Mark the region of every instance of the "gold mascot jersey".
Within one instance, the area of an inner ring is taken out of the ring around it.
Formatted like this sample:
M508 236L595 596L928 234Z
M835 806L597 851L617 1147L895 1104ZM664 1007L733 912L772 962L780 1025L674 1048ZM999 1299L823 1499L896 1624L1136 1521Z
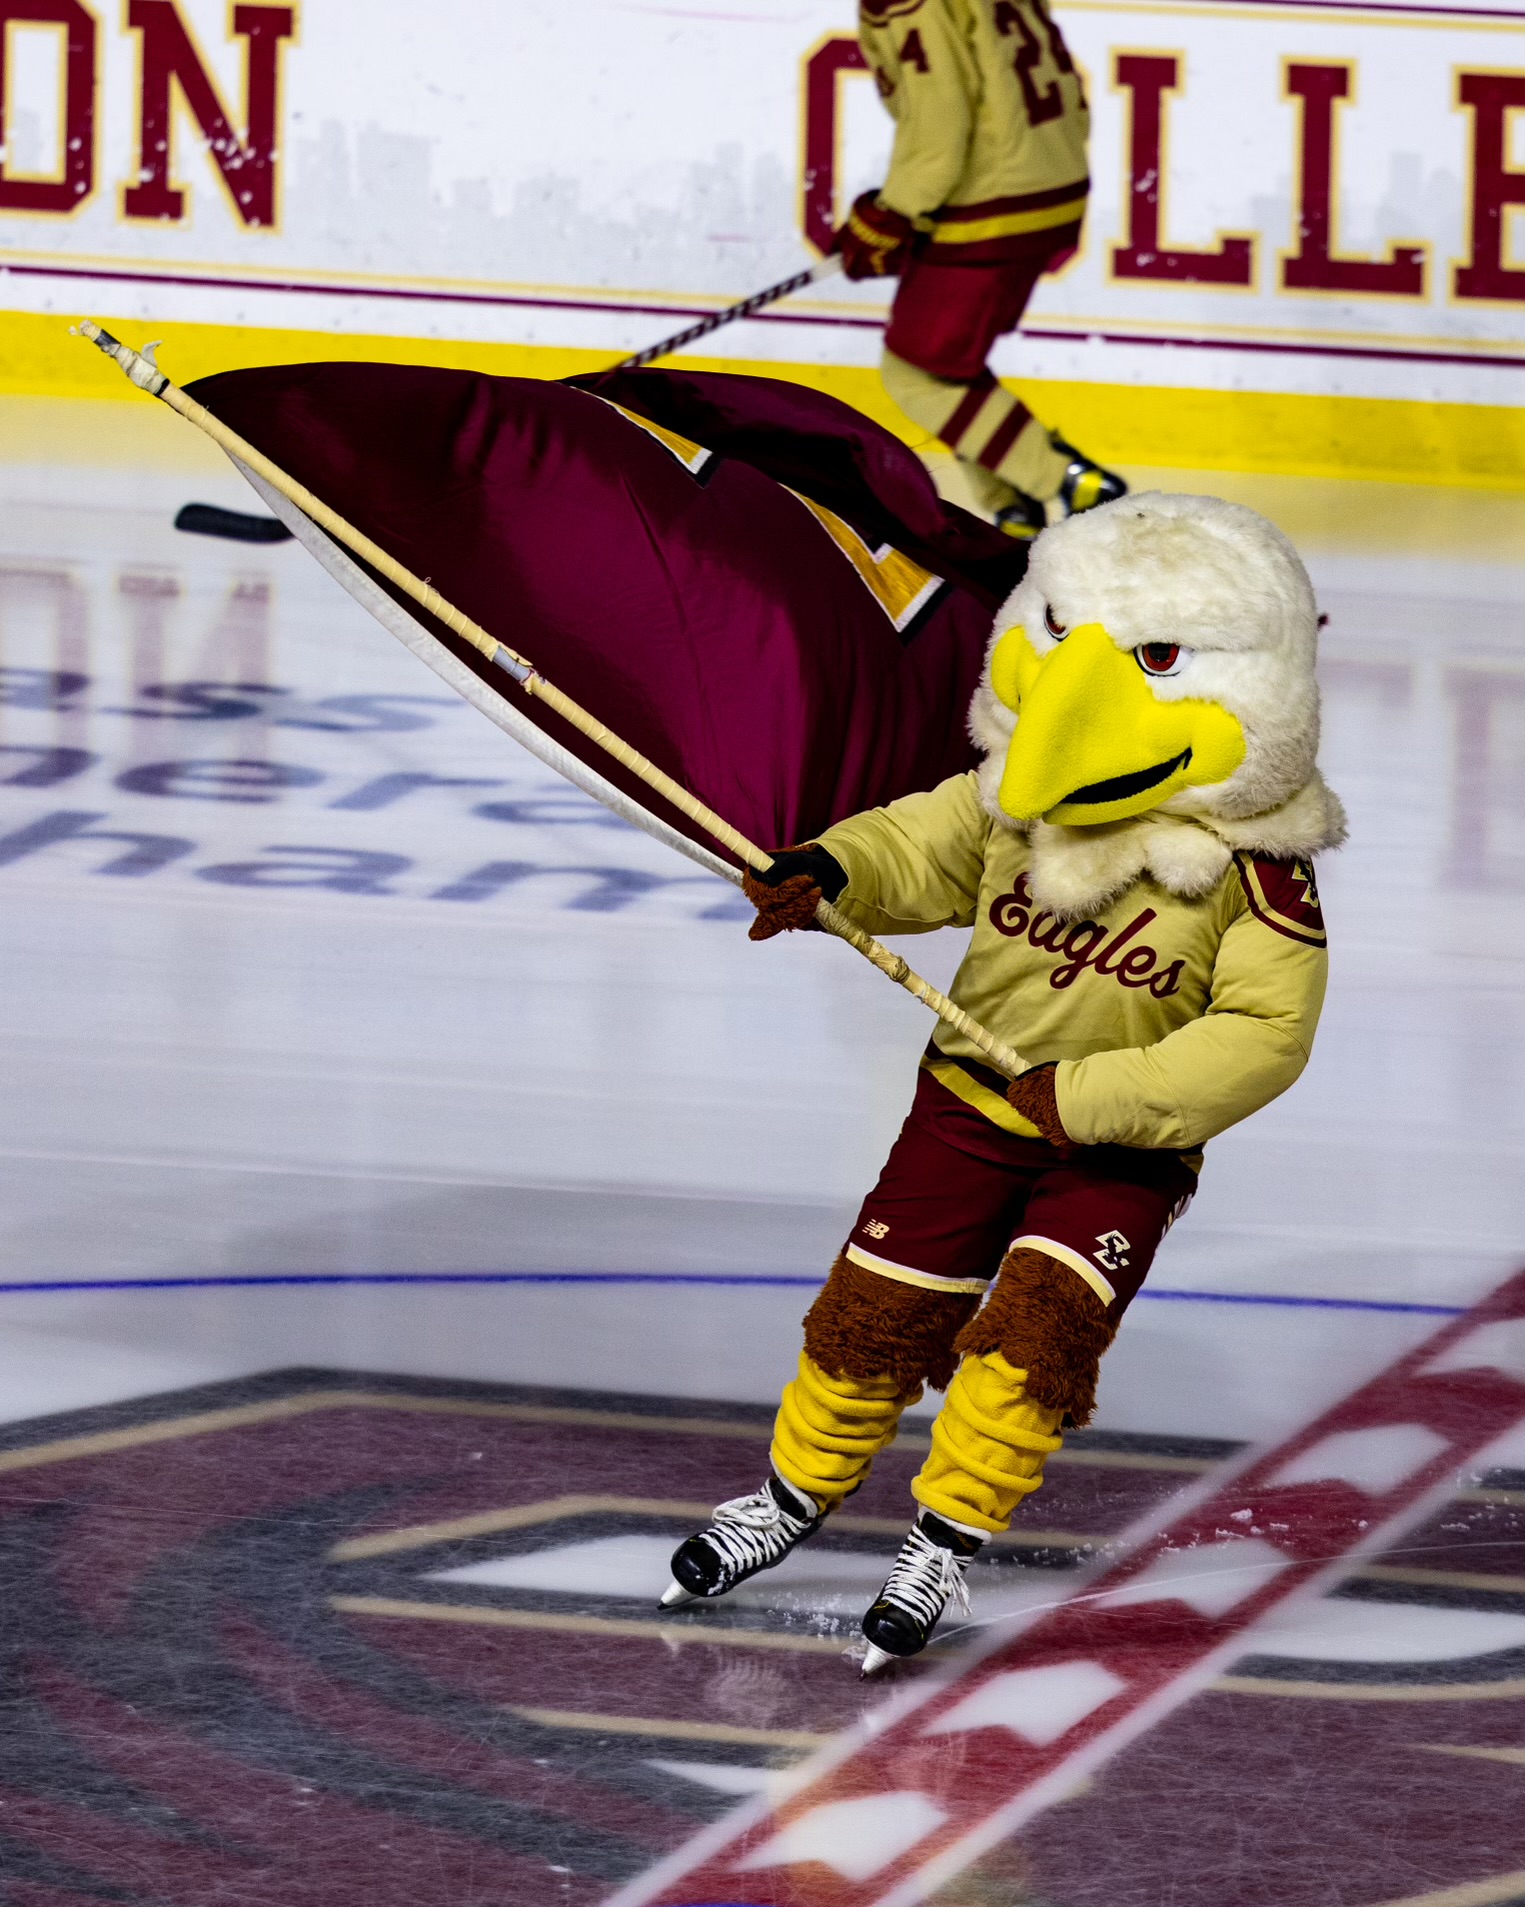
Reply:
M1028 878L1031 851L1023 834L995 824L980 803L973 773L839 823L819 837L850 876L836 906L876 936L972 925L973 939L950 990L953 1001L1032 1064L1059 1061L1055 1087L1063 1126L1078 1144L1112 1143L1193 1151L1291 1086L1307 1061L1323 1000L1327 966L1325 935L1310 864L1239 853L1211 893L1183 900L1147 877L1086 918L1061 921L1034 904ZM1006 1130L1036 1137L1031 1125L959 1061L982 1061L980 1050L943 1024L926 1064L944 1085Z
M893 158L881 195L893 209L931 225L934 250L952 259L995 240L1061 227L1080 218L1086 200L1088 113L1081 82L1045 0L861 0L859 41L896 127Z

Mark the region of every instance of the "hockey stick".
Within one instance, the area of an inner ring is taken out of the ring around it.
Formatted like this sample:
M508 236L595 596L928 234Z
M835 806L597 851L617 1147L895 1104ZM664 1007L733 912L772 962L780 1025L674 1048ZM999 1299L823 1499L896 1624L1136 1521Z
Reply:
M841 270L841 258L834 254L819 260L806 270L761 290L744 300L713 314L689 328L611 366L610 370L624 370L640 368L689 344L736 320L750 317L766 306L818 280L833 275Z
M467 616L168 379L152 359L153 345L141 355L88 319L76 330L118 363L130 381L206 433L237 462L263 479L269 486L508 675L526 692L542 701L754 870L769 869L772 858L542 675L530 663ZM816 911L817 923L853 946L875 966L981 1049L998 1069L1015 1078L1028 1063L913 970L903 958L879 943L823 898Z

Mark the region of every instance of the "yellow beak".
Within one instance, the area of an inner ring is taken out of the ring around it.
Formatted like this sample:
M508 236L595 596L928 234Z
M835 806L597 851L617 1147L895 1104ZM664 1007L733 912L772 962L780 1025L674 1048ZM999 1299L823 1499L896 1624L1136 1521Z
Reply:
M1012 819L1083 825L1114 821L1152 809L1183 787L1207 785L1227 779L1245 758L1246 744L1240 722L1220 705L1200 699L1160 700L1134 651L1119 649L1100 622L1077 626L1053 649L1040 657L1020 625L1005 632L992 655L991 680L995 695L1019 717L1006 762L998 800Z

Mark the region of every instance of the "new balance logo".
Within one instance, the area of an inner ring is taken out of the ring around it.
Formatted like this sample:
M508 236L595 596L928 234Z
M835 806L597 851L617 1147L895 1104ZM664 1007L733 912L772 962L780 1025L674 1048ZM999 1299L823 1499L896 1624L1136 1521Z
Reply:
M890 1226L886 1222L878 1220L870 1220L865 1222L861 1228L865 1234L877 1240L882 1239L889 1234Z
M1119 1272L1127 1266L1131 1245L1129 1240L1118 1231L1114 1230L1097 1236L1096 1242L1101 1249L1094 1254L1097 1263L1110 1272Z

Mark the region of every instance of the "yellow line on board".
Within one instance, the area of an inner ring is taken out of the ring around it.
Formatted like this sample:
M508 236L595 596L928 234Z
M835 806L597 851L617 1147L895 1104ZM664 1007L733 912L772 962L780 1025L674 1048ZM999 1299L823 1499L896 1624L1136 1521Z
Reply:
M340 1613L383 1619L434 1621L472 1626L630 1637L669 1644L699 1643L704 1645L844 1656L849 1651L846 1640L691 1624L520 1611L473 1605L338 1595L329 1598L330 1606Z
M1498 364L1501 354L1514 354L1504 360L1508 367L1518 364L1519 338L1461 339L1442 333L1324 330L1301 326L1193 320L1189 328L1194 342L1221 343L1293 343L1366 348L1410 349L1424 347L1469 354L1467 361L1485 365ZM1113 341L1151 343L1180 336L1183 326L1168 320L1066 312L1059 321L1066 327L1065 336L1079 342L1102 330L1112 335Z
M1011 383L1026 402L1105 462L1202 471L1221 470L1525 491L1525 407L1250 390L1226 390L1027 378ZM94 313L133 344L162 337L164 369L181 385L214 371L319 361L361 361L475 370L492 375L555 379L608 367L619 354L610 350L124 318ZM0 392L142 403L141 395L68 334L74 315L0 311ZM931 441L890 402L876 368L737 358L684 356L684 369L763 376L811 388L841 399L918 449Z
M610 1733L748 1745L813 1749L834 1737L828 1734L805 1731L773 1730L725 1724L623 1716L510 1705L509 1711L523 1719L546 1726Z

